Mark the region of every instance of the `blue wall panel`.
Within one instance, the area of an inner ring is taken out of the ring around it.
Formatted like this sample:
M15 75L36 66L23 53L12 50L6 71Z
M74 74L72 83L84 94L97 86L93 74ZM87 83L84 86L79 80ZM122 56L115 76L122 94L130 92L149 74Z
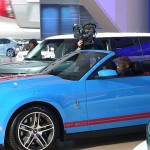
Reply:
M41 5L41 37L42 39L47 37L50 36L62 34L66 34L73 33L72 28L74 23L79 23L79 16L78 5L68 6L70 5L54 5L48 4L50 5Z

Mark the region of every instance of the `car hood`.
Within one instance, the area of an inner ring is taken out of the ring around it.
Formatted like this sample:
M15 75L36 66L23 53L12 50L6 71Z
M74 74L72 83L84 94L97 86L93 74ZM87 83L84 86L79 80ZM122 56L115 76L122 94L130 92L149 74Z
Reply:
M50 64L51 64L51 62L47 62L33 61L21 61L23 62L18 62L14 63L4 64L0 65L0 75L2 76L16 74L22 74L33 73L37 73L39 72Z
M33 93L35 91L42 91L42 94L45 91L54 91L51 93L55 93L58 90L60 92L64 90L67 90L68 92L68 86L72 86L71 85L67 83L74 83L74 82L70 80L66 80L61 78L60 77L47 74L27 74L23 75L14 75L10 76L0 77L0 84L1 92L4 94L8 93L10 90L13 94L13 91L17 93L22 91L22 90L24 91L23 95L25 92L29 92ZM69 88L70 90L70 87Z
M8 109L9 106L12 107L11 105L18 108L21 105L32 102L33 101L44 101L50 103L50 102L54 104L58 100L63 103L65 98L66 99L74 99L74 96L70 96L71 93L71 95L78 92L83 96L85 97L85 84L84 84L79 81L66 80L61 78L60 77L47 74L43 75L32 74L31 76L29 75L22 76L16 75L18 76L1 77L0 85L1 93L0 101L3 102L5 99L5 105L2 109Z

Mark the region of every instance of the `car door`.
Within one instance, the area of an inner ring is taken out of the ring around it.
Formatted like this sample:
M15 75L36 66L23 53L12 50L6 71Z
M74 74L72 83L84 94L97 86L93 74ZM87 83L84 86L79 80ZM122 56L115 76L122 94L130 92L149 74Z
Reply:
M6 42L5 39L0 39L0 55L4 55L7 48L7 44L4 42Z
M150 95L150 80L148 76L133 76L131 77L119 77L115 78L97 79L89 79L86 81L87 99L87 103L88 117L90 126L90 130L97 130L114 128L121 127L136 125L143 124L147 123L150 118L150 103L149 99Z

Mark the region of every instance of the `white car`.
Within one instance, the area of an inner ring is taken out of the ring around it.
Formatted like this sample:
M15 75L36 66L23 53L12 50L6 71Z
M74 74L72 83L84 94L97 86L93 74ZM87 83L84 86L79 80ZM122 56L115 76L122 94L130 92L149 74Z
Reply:
M0 3L0 38L7 37L18 39L30 39L32 34L32 38L39 39L40 39L40 9L39 0L1 0Z
M0 38L0 55L1 55L9 57L15 57L19 51L20 50L19 46L17 42L13 40L5 38Z
M148 150L147 147L146 140L144 141L135 147L133 150Z

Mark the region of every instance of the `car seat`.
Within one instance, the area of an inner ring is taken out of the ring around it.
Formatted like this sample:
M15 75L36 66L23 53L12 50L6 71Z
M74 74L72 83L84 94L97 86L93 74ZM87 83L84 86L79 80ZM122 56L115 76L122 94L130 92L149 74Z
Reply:
M144 75L150 75L150 61L148 60L149 61L145 61L142 63L144 71Z
M112 61L108 62L105 66L105 69L110 69L117 70L117 67L114 61Z
M132 62L131 67L134 74L135 75L139 75L144 73L144 71L143 66L141 62L135 61L137 62Z

